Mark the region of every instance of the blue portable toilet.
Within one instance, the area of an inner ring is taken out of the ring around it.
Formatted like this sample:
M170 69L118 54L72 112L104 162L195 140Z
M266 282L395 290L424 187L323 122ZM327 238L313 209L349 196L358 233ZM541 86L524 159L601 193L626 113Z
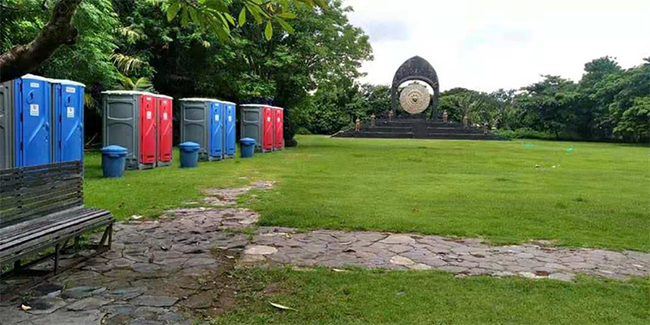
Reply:
M219 160L223 159L224 155L224 106L220 101L215 101L211 103L210 110L210 129L208 145L209 149L209 160Z
M52 79L52 118L53 134L52 138L53 158L53 162L63 162L68 161L83 160L84 138L83 118L84 100L84 84L68 80L62 80Z
M224 107L224 157L229 158L234 158L236 151L236 104L231 102L222 101L221 102Z
M28 74L20 78L14 80L14 116L15 148L14 163L15 167L23 167L52 163L51 136L51 88L50 79L38 76Z

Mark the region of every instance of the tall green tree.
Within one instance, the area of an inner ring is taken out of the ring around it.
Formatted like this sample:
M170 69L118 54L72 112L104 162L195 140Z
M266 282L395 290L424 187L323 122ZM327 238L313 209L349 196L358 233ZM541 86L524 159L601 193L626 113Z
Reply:
M73 21L78 8L83 0L5 0L0 6L3 12L7 12L11 15L22 12L38 13L35 9L36 4L40 4L41 11L46 12L49 18L44 25L39 26L39 32L27 42L17 43L7 43L11 47L0 54L0 82L19 77L27 73L35 71L41 64L47 60L63 45L71 45L76 43L80 30L75 25ZM148 0L145 2L159 5L165 10L167 20L172 20L180 15L180 24L185 28L191 22L196 25L202 30L214 33L222 40L227 39L230 35L231 26L236 26L236 21L230 13L232 1L226 0ZM239 24L243 25L246 21L247 13L251 15L258 24L265 24L264 32L266 39L270 40L273 34L273 22L277 22L284 30L293 31L293 27L284 19L293 19L296 15L286 9L298 3L311 7L318 5L324 8L326 4L326 0L272 0L263 2L259 0L239 0L243 7L239 12L238 18ZM126 4L133 0L124 0ZM7 20L3 17L3 25Z
M156 14L151 7L140 3L124 11L125 23L130 22L146 33L147 38L129 47L131 52L150 57L150 63L156 72L153 82L157 90L178 97L201 95L220 98L242 103L261 98L272 98L275 105L287 108L285 139L291 139L299 126L292 123L293 117L302 113L292 111L306 108L311 93L335 84L353 84L353 80L361 76L359 69L363 60L372 59L372 51L367 37L362 30L350 24L347 15L351 9L343 6L342 1L330 1L325 8L315 11L307 6L297 4L289 9L297 15L291 22L294 33L280 32L269 41L265 35L266 24L247 24L231 30L232 39L221 43L216 35L203 32L201 28L191 23L184 27L176 20L162 23L157 19L152 19ZM274 30L282 30L279 22L271 20ZM232 7L235 11L243 4L235 2Z
M613 94L613 98L609 106L609 111L611 123L614 127L615 134L627 140L638 141L644 141L648 140L648 118L647 111L650 94L650 58L645 58L643 64L627 70L618 78L612 78L602 91L602 93Z
M577 95L576 88L576 84L569 80L556 76L545 75L543 81L535 83L529 86L522 88L523 93L519 103L525 111L525 117L532 129L540 131L547 131L555 135L558 140L561 136L561 133L575 121L576 116L575 111L576 99Z

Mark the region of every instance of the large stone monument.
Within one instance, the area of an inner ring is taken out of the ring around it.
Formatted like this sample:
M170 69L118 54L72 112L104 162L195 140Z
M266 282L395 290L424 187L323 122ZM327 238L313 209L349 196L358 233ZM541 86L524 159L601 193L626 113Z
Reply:
M500 136L491 134L473 127L465 127L457 121L437 121L437 107L439 95L439 84L437 74L431 64L421 57L415 56L405 61L397 70L392 81L391 92L391 106L387 114L381 114L379 119L373 114L367 123L362 123L357 116L355 127L336 133L334 137L388 138L454 139L481 140L506 140ZM380 118L387 115L387 119ZM380 108L384 111L389 108ZM411 83L403 86L410 81ZM427 88L427 84L431 89Z
M398 106L398 97L401 108L407 113L414 117L419 116L427 117L424 113L427 109L431 108L431 117L435 119L435 111L439 94L439 83L436 71L429 62L418 55L407 60L399 67L394 76L391 89L391 110L396 114ZM421 84L415 81L423 82L432 88L434 94L430 94L428 89ZM400 94L399 86L409 81L414 81L414 82L402 89Z

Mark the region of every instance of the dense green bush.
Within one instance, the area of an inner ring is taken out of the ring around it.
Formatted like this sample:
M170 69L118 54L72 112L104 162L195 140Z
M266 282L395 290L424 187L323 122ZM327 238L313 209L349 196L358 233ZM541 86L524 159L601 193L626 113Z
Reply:
M296 133L296 134L301 135L310 135L312 134L308 129L304 127L299 127Z
M497 130L493 132L497 134L506 137L510 139L543 139L545 140L556 139L555 135L548 133L549 132L536 131L529 128L521 128L515 130L503 129Z

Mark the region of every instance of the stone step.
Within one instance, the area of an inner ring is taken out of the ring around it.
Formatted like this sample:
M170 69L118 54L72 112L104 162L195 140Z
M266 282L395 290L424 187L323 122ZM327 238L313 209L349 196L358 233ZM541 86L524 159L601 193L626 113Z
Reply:
M483 131L475 128L452 127L451 127L428 127L427 130L430 133L436 133L465 134L483 134Z
M429 133L426 138L433 139L445 139L468 140L507 140L507 138L491 134L487 134L485 135L481 134L457 133Z
M373 126L375 127L369 126L371 127L365 127L361 129L365 131L380 132L399 132L397 133L404 132L412 132L412 127L410 126L406 127L384 126Z
M402 120L400 121L390 121L392 122L384 121L377 121L376 124L377 126L398 127L406 127L414 125L420 125L424 124L428 127L463 127L462 124L458 123L451 122L451 123L438 122L418 120L408 122Z
M369 138L412 138L414 137L412 132L383 132L367 131L363 131L357 132L352 132L348 135L352 137Z

